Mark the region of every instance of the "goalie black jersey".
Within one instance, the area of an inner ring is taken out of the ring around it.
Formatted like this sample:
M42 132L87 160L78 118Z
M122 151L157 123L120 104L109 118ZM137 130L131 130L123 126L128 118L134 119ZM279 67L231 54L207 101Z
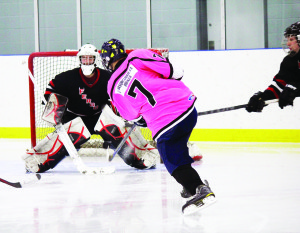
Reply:
M79 116L90 116L99 113L104 105L109 103L109 97L107 93L107 84L109 79L111 75L108 71L101 69L97 68L95 69L96 75L94 78L91 78L93 82L89 84L89 80L84 76L80 68L75 68L75 69L64 72L57 75L49 83L46 89L45 95L46 101L51 93L56 93L64 96L68 98L67 111L71 112Z

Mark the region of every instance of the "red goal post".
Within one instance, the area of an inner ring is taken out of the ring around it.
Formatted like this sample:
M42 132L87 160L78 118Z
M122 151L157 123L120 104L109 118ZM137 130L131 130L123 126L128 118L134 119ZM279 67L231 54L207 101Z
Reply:
M50 80L54 78L57 74L80 66L76 56L79 51L59 51L57 52L35 52L31 54L28 59L29 79L29 90L30 112L31 143L31 146L34 147L38 142L44 138L50 133L54 131L54 128L48 125L41 117L45 106L43 103L43 95L46 88ZM165 57L169 57L169 49L165 48L151 48L151 50ZM142 132L143 136L148 140L152 140L151 135L148 129L143 129ZM96 62L100 68L103 68L101 61ZM128 54L136 49L127 49L126 51ZM31 78L33 78L33 82Z

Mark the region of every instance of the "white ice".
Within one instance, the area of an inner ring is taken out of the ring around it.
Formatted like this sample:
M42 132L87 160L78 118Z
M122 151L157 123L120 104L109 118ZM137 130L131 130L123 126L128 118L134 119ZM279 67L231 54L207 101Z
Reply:
M282 233L300 232L300 144L294 143L228 143L198 142L203 154L203 160L193 165L203 179L207 179L217 198L217 202L205 209L190 216L182 216L181 209L184 202L180 196L181 187L167 172L163 164L159 164L156 169L139 171L128 166L117 156L110 164L104 158L84 158L84 162L91 166L116 166L116 173L109 175L80 175L69 158L65 159L54 169L42 174L42 179L35 183L19 189L0 183L0 233L75 233L82 232L92 233L96 232L107 233L207 233ZM16 182L26 177L23 163L20 157L29 146L29 140L0 139L0 178Z

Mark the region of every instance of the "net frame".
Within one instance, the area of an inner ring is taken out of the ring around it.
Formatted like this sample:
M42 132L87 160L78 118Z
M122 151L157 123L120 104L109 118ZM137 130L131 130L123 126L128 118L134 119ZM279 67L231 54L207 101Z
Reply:
M28 59L28 68L34 79L34 84L29 75L29 92L30 114L31 147L33 147L50 133L54 131L54 127L50 126L44 121L42 119L42 114L44 109L43 102L43 95L47 85L56 75L62 72L79 67L79 63L77 56L78 50L73 51L42 52L35 52L31 54ZM93 143L90 142L85 148L90 147L90 145L96 145L92 148L103 146L100 135L92 135L91 140ZM151 48L150 50L155 52L165 57L169 57L169 49L165 48ZM151 133L148 128L141 128L142 134L146 140L152 141ZM98 67L103 68L102 63L100 61L96 61ZM128 54L136 49L127 49L126 52Z

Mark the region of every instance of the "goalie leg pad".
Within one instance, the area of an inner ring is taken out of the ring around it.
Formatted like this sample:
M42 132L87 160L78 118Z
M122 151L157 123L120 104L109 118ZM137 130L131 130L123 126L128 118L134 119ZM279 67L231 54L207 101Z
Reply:
M65 156L67 152L63 151L63 146L56 133L54 132L48 135L33 148L27 151L26 152L22 157L25 163L25 167L27 171L34 172L43 172L58 164ZM53 164L55 160L56 164ZM66 152L63 154L61 153Z
M128 132L125 128L121 128L116 125L107 125L102 128L101 131L95 131L102 137L104 141L109 142L110 142L110 148L114 149L118 148L117 147L121 142L124 137L124 135ZM145 169L146 167L143 163L138 157L135 152L134 147L130 144L129 139L128 139L121 148L118 153L118 154L123 160L127 165L140 169Z
M137 126L117 154L123 159L125 163L133 167L140 169L144 169L153 167L156 163L156 159L158 155L158 151L153 147L151 147L143 137L139 128ZM99 119L95 127L95 131L100 134L104 141L111 141L111 148L116 149L126 134L130 130L125 128L125 123L123 119L114 114L114 112L106 105L103 109Z
M134 131L131 134L128 139L134 148L138 158L143 161L143 165L144 164L146 168L151 168L156 166L156 164L159 160L160 156L158 150L154 147L149 144L148 143L142 135L140 128L141 127L136 127Z
M77 149L85 142L91 137L91 135L89 131L80 117L78 117L63 125L65 126L64 127L74 145Z
M25 166L28 171L41 173L53 168L62 160L63 160L68 153L59 138L58 133L54 132L48 135L33 148L27 151L22 157L25 162ZM80 145L87 141L90 136L89 132L86 128L80 117L78 117L73 120L65 124L64 126L74 145L79 149Z

